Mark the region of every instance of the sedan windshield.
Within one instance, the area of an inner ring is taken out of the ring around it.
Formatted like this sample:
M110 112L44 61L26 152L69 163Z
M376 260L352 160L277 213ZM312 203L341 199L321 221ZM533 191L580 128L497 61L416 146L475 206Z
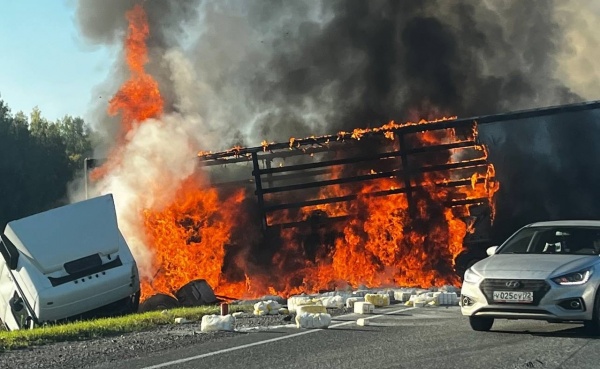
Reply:
M521 230L511 237L501 248L497 254L560 254L583 255L600 255L600 228L580 227L529 227Z

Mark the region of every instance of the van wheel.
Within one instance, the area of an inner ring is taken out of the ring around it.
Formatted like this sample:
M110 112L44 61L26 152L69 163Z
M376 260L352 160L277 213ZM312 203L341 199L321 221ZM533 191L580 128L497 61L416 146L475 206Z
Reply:
M136 293L131 296L130 295L129 305L130 309L129 309L131 313L137 313L139 310L140 300L141 292L139 289Z
M484 317L470 316L469 318L469 322L472 329L476 331L489 331L491 328L494 322L494 318Z
M588 321L584 321L584 328L587 334L594 336L600 336L600 291L597 291L594 301L593 309L593 313L592 320Z

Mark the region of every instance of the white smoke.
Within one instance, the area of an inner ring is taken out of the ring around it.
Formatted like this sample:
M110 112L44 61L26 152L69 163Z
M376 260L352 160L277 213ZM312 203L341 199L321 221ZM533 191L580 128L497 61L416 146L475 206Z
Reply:
M198 114L189 112L193 104L186 96L190 89L195 88L195 74L179 51L170 51L165 56L165 62L171 67L173 84L178 92L179 101L178 106L179 112L166 114L156 119L150 119L139 123L127 135L125 144L116 165L107 176L93 184L93 193L100 194L113 193L120 227L139 265L140 270L144 276L150 276L150 270L152 254L144 237L143 210L159 210L172 202L174 195L183 181L196 171L198 149L206 145L205 124Z

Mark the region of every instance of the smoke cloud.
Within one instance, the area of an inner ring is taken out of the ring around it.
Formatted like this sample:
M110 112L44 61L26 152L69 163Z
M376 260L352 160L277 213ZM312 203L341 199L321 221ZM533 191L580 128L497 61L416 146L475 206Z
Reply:
M149 205L135 196L158 183L169 189L193 172L197 150L226 150L235 144L258 145L262 140L277 141L383 124L392 119L398 121L447 115L471 116L600 98L600 36L593 29L600 19L600 6L593 0L488 1L474 0L449 1L435 0L325 0L269 1L259 0L201 1L197 0L169 1L144 0L150 28L148 71L157 78L167 106L164 116L131 132L124 163L98 190L114 192L121 209L127 209L122 221L137 227L135 211ZM498 198L497 232L500 238L530 220L571 217L600 217L600 198L593 185L598 182L598 150L592 141L600 133L596 112L487 126L480 129L502 185ZM120 45L126 31L125 12L133 6L135 0L78 1L77 20L83 35L93 44ZM101 89L110 95L126 76L120 61L112 78ZM99 112L100 129L106 130L107 143L114 136L116 121Z

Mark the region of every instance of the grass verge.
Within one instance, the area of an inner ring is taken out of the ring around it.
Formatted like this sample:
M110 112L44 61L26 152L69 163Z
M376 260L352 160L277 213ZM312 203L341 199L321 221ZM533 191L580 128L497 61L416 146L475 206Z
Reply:
M209 314L219 314L219 306L203 306L189 308L179 308L170 310L166 313L156 311L109 318L104 318L93 320L78 321L70 323L42 326L30 330L0 331L0 352L32 346L65 341L76 341L116 335L150 329L157 326L168 324L174 324L175 317L181 317L199 322L203 316ZM252 306L238 305L230 305L230 312L243 311L251 311Z

